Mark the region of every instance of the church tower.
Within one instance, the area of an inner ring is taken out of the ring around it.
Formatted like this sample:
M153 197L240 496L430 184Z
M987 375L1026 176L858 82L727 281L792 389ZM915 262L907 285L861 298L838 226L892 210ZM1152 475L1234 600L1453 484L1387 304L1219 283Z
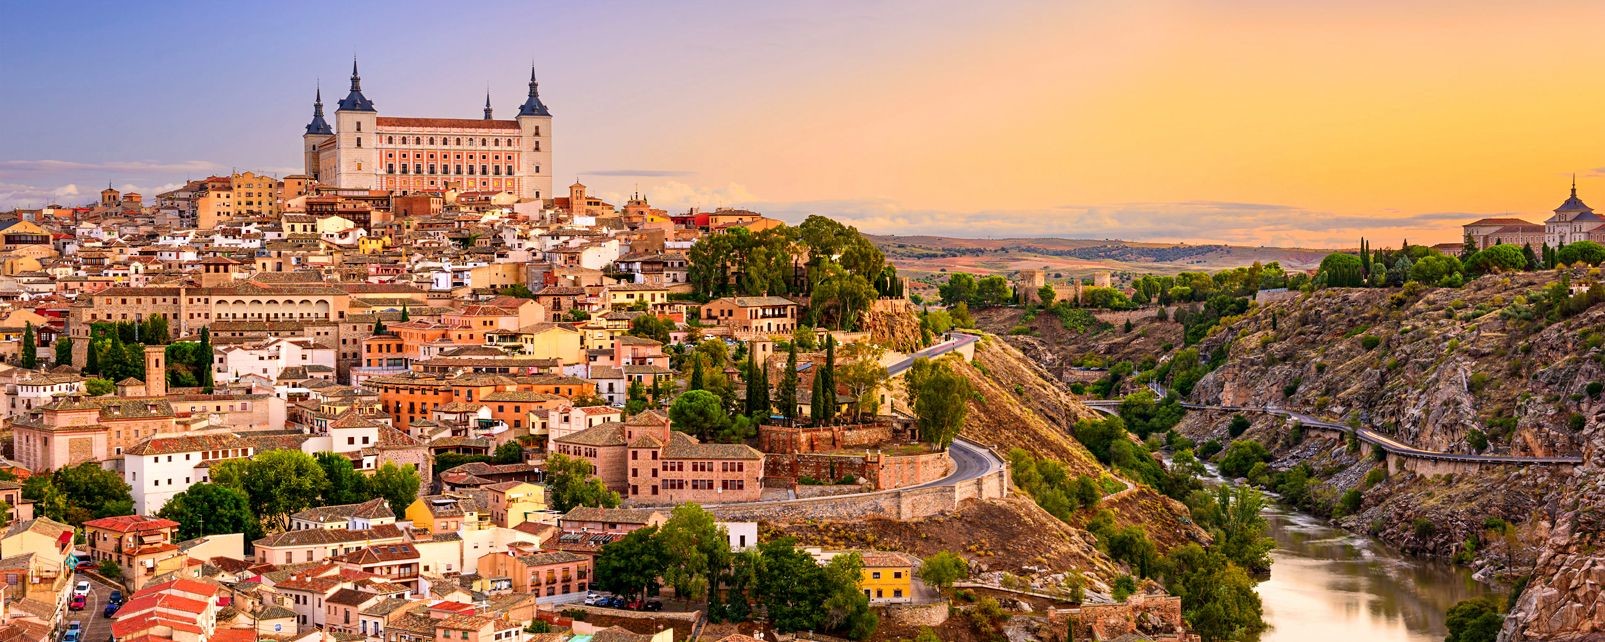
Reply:
M343 188L374 189L377 185L378 170L375 149L378 143L377 132L377 113L372 102L362 94L356 59L354 59L350 90L347 96L338 103L335 115L335 167L320 167L321 181Z
M315 97L313 118L306 128L303 136L304 148L305 174L315 180L319 180L319 161L318 146L333 138L334 133L324 117L323 106L321 99L321 86L316 91Z
M552 114L538 96L538 82L532 65L527 99L520 107L516 120L520 129L520 163L519 174L526 177L520 181L517 196L523 199L554 199L551 160L551 134ZM489 117L489 105L485 116Z

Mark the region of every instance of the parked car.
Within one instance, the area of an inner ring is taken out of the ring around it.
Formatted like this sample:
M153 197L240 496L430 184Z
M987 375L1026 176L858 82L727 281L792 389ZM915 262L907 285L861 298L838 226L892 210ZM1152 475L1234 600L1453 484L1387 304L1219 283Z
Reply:
M81 640L83 631L81 622L75 620L70 623L67 630L62 639L62 642L80 642Z
M86 606L87 596L83 595L73 595L69 603L69 610L76 611L83 610Z
M120 607L120 603L114 603L108 602L103 609L103 618L111 618L117 611Z
M85 559L80 561L75 566L76 571L94 570L98 565L92 560Z
M92 588L88 581L79 581L75 586L73 590L73 595L87 596Z
M656 599L652 599L645 602L642 610L649 611L662 611L663 605L661 601Z
M108 598L108 602L120 606L123 604L124 600L123 596L120 590L112 590Z
M605 606L608 608L622 609L626 607L627 600L621 596L613 596L608 599L608 603L601 606Z
M589 606L597 606L601 600L605 599L606 596L596 592L588 592L584 599L583 604Z

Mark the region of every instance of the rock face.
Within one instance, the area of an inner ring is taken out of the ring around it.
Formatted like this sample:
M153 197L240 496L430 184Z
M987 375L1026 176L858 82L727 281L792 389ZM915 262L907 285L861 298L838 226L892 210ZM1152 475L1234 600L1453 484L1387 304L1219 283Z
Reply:
M1509 615L1499 639L1503 641L1530 640L1556 640L1573 641L1605 639L1605 470L1600 457L1605 456L1605 428L1590 431L1590 445L1585 456L1587 461L1564 486L1568 489L1559 502L1564 507L1538 561L1531 579Z

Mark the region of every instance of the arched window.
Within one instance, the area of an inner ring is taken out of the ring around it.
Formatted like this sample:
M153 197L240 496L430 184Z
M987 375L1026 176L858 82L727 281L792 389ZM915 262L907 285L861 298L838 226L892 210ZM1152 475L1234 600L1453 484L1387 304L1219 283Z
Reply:
M434 136L429 138L429 142L430 146L435 144L435 140Z
M388 136L387 139L387 144L394 144L395 140L394 136ZM537 144L537 149L538 147L538 142Z
M485 146L486 144L486 139L482 138L480 144L481 146Z
M456 145L462 145L462 138L458 137L455 142Z
M494 146L499 147L501 144L501 139L492 139L495 140Z
M422 137L416 136L414 138L414 144L417 145L421 145L422 143Z

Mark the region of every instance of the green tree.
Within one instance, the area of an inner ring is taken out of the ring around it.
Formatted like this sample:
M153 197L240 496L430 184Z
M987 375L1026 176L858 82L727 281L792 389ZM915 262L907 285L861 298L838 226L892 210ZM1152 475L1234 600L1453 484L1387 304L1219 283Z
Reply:
M202 393L209 394L213 393L213 370L214 356L211 344L209 326L202 326L200 338L200 345L196 352L196 361L194 365L199 374Z
M673 322L652 314L642 314L631 320L628 335L655 340L667 345L670 340L670 334L674 328Z
M879 617L869 606L869 597L857 587L862 577L864 565L859 552L835 555L826 565L824 571L824 590L826 597L822 605L824 610L823 624L829 629L841 631L853 640L866 640L873 634L878 625Z
M38 474L30 477L23 483L22 494L23 498L34 502L36 515L50 518L59 522L68 522L68 503L66 495L59 490L53 483L50 475Z
M960 303L968 303L977 299L978 287L975 277L967 273L955 273L950 275L947 283L938 287L938 291L943 303L951 307Z
M690 357L693 363L692 368L687 387L687 391L698 391L705 390L703 367L703 360L701 355L693 353Z
M54 363L58 366L65 365L72 366L72 339L64 334L56 336L54 343Z
M553 454L548 457L546 474L548 495L553 510L565 513L575 507L584 506L613 508L618 506L621 500L618 493L610 490L591 473L592 464L584 459L567 457L561 454Z
M194 485L170 498L156 516L179 522L178 539L186 540L209 535L236 533L243 533L247 542L262 537L261 523L250 510L248 497L241 490L219 484L202 482Z
M1327 287L1360 287L1364 285L1363 278L1364 265L1359 258L1351 254L1339 252L1327 255L1321 263L1317 273L1319 279L1324 276Z
M1511 244L1498 244L1479 251L1466 258L1464 262L1464 268L1467 273L1474 275L1524 271L1527 266L1527 259L1522 253L1519 247Z
M1605 260L1605 246L1593 241L1579 241L1562 246L1556 250L1556 262L1568 265L1574 265L1578 263L1584 263L1588 265L1598 265Z
M879 411L876 391L889 377L888 371L880 362L884 350L869 341L860 341L844 345L843 356L849 361L841 367L839 372L833 373L833 381L839 376L840 383L845 387L853 401L854 420L860 420L865 413L873 415Z
M692 390L679 396L670 407L669 413L674 429L694 436L703 441L711 441L718 432L726 427L730 420L719 397L705 390Z
M1448 610L1446 623L1450 634L1445 638L1445 642L1492 642L1497 639L1504 620L1496 600L1487 596L1460 601Z
M823 568L806 552L796 548L793 540L788 537L759 543L758 599L766 606L769 620L776 629L785 632L820 629L823 613L821 607L828 595Z
M1460 260L1456 257L1433 253L1416 260L1411 266L1409 272L1409 279L1428 285L1438 285L1463 270Z
M835 357L836 343L833 335L827 335L825 346L826 353L825 362L816 374L813 387L817 390L818 407L813 409L813 418L817 424L830 423L834 418L838 408L836 391L835 368Z
M1272 459L1267 449L1257 441L1252 439L1240 439L1232 442L1225 451L1219 464L1221 473L1231 478L1237 478L1246 476L1255 463L1268 462Z
M418 471L411 468L388 462L377 469L368 481L369 490L374 495L385 499L394 513L399 516L416 500L422 481Z
M323 452L315 456L316 462L322 470L327 483L324 487L321 503L327 505L336 505L360 503L372 498L372 493L368 486L368 478L357 472L350 459L343 455L330 452Z
M85 390L88 395L93 396L102 396L110 394L116 391L116 387L114 383L107 379L96 377L91 377L85 381Z
M290 514L316 506L328 483L323 469L314 457L300 451L288 450L271 450L247 460L229 460L213 467L213 482L239 488L248 496L253 514L281 529L289 529Z
M1264 628L1261 600L1254 588L1255 582L1243 569L1233 564L1221 554L1206 550L1195 543L1189 543L1172 550L1164 562L1166 589L1182 600L1183 615L1190 627L1203 639L1210 642L1249 639Z
M798 406L797 391L798 387L797 362L797 349L794 342L788 349L788 354L784 372L777 391L776 404L782 415L789 420L794 420L797 415Z
M1037 290L1037 295L1043 307L1048 308L1053 306L1056 298L1056 291L1051 284L1045 284Z
M968 565L966 561L955 553L943 550L936 553L924 559L918 571L919 577L926 583L939 589L944 590L951 588L954 582L968 577Z
M37 347L34 327L31 322L26 322L21 342L19 362L22 368L30 369L34 369L38 368Z
M404 304L401 310L399 319L401 323L406 323L410 321L410 317L409 306ZM523 287L524 291L529 292L528 287L517 283L518 287ZM535 298L532 293L531 295L523 298Z
M746 371L746 393L745 406L746 414L760 420L766 419L770 416L771 410L767 372L765 364L758 362L753 350L749 350Z
M604 545L595 560L595 587L630 598L653 594L657 591L660 579L666 571L669 561L658 534L658 526L651 526L630 532L624 537Z
M388 334L387 329L382 319L376 317L371 333L372 335L377 336Z
M968 412L968 404L973 392L970 381L954 371L945 362L920 358L915 361L906 375L909 396L918 419L916 423L922 441L944 448L950 444L962 427Z
M66 521L74 525L80 525L85 521L98 518L134 514L131 488L118 473L103 468L96 462L85 462L77 465L61 468L51 473L51 482L64 496L67 504Z
M971 303L978 307L994 307L1008 304L1014 298L1007 280L1002 275L990 275L979 280L976 286L975 300Z
M657 534L667 561L662 577L664 581L675 589L676 596L693 600L701 600L708 596L714 578L718 577L730 562L731 555L727 530L716 524L714 516L697 504L688 502L674 508L668 520L662 525Z
M524 463L525 460L523 448L517 441L510 441L498 446L494 451L491 459L491 463L496 464L511 464Z
M1232 562L1253 572L1264 572L1270 569L1269 551L1274 547L1274 541L1268 534L1268 524L1260 512L1267 505L1263 495L1247 485L1223 485L1216 487L1216 514L1219 518L1212 531L1216 538L1213 549L1218 551Z

